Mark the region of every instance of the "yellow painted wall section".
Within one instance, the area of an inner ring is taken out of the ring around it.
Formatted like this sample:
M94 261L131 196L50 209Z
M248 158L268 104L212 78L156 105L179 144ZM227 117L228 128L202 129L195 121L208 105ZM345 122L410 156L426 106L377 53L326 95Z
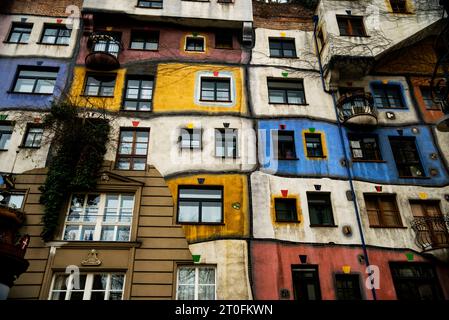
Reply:
M243 175L211 175L205 174L199 175L169 179L167 182L173 196L175 207L177 207L178 186L187 185L196 185L200 186L198 182L198 178L205 178L204 182L202 186L223 186L223 202L224 224L218 225L209 225L193 224L195 225L182 224L187 240L191 243L216 239L234 237L249 237L249 218L247 177ZM240 209L232 208L235 203L240 203Z
M303 217L301 207L300 198L298 194L290 194L286 196L284 196L281 194L274 194L276 195L271 195L270 206L270 210L272 223L275 228L283 227L291 225L296 226L303 226ZM296 199L297 218L298 220L297 222L291 221L285 222L287 221L277 221L276 216L275 203L275 199Z
M91 107L97 109L105 109L109 111L119 111L122 103L123 88L125 81L125 77L126 69L121 69L110 72L102 72L92 71L83 67L74 67L74 73L70 97L80 106L85 107ZM95 74L117 74L114 92L114 97L84 97L84 90L87 72Z
M243 89L244 76L241 68L237 67L210 65L167 64L160 64L158 68L153 101L153 110L155 113L162 112L211 112L246 113L247 109L245 95ZM205 102L198 103L196 96L198 93L198 74L207 73L213 73L218 72L216 77L220 78L225 75L232 75L232 82L235 86L235 96L229 106L224 106L223 103Z

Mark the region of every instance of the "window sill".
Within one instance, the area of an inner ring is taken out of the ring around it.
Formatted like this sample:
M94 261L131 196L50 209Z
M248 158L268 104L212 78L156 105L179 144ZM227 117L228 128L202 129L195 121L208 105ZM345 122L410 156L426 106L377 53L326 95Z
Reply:
M232 159L237 160L235 159L240 159L240 158L239 156L233 157L217 156L213 156L217 159L221 159L224 160L228 159Z
M139 170L133 169L124 169L114 168L114 170L119 171L125 171L129 172L133 171L138 172L144 172L148 170L146 169Z
M202 50L204 51L189 50L184 49L184 52L191 53L204 53L207 51Z
M148 110L130 110L120 109L120 112L125 113L140 113L144 114L145 113L149 113L153 111L152 109Z
M13 94L30 95L47 96L51 96L54 94L52 93L37 93L23 92L7 91L8 94Z
M386 111L390 110L394 110L401 111L399 110L407 111L410 109L403 107L376 107L378 111L381 111L386 110Z
M19 44L26 45L30 43L28 42L23 43L21 42L16 42L6 41L7 40L3 41L3 43L8 44L12 44L19 45Z
M308 155L306 156L308 160L323 160L327 159L327 156L310 156Z
M205 226L225 226L225 223L223 222L215 223L197 222L179 222L178 220L177 224L184 225L200 226L204 225Z
M275 222L277 223L286 224L298 224L302 222L298 220L294 221L277 220L276 220Z
M109 248L113 249L130 248L136 247L137 248L141 246L141 241L131 241L127 242L119 241L69 241L58 240L54 241L46 242L46 246L53 247L63 247L82 248L86 247L87 248L93 248L91 247L97 248L101 247L102 248Z
M42 147L40 146L37 147L29 146L20 145L19 147L18 145L18 148L23 149L39 149Z
M227 103L231 103L234 101L230 100L205 100L199 99L200 102L205 103L223 103L223 104Z
M269 102L269 105L272 105L276 107L277 106L309 106L309 104L307 103L277 103Z
M139 5L135 6L136 8L145 9L154 9L158 10L163 9L163 6L159 7L152 7L138 6Z
M7 149L0 149L0 152L7 152L9 150Z
M71 45L69 44L55 44L49 43L37 42L37 44L42 45L54 46L58 46L67 47Z
M371 226L370 224L370 228L379 229L408 229L408 227L404 226Z
M387 163L387 161L383 160L359 160L353 159L352 162L363 163Z
M232 47L216 47L213 49L220 50L234 50L234 48ZM188 0L184 0L186 1Z
M329 225L313 224L308 225L312 228L338 228L338 225Z
M180 151L201 151L204 149L201 147L196 148L184 147L180 147L180 149L179 147Z

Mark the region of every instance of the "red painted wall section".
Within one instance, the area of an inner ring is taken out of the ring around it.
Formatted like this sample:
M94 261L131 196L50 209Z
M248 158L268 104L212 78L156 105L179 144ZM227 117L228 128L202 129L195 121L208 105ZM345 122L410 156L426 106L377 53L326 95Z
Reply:
M438 121L445 114L441 110L433 109L428 109L424 101L421 91L420 87L430 87L430 83L429 78L411 78L411 80L419 108L425 122L432 124Z
M254 288L254 298L260 300L275 300L280 299L280 289L288 289L290 293L290 299L293 299L292 265L301 265L299 255L308 255L307 263L317 265L319 274L322 299L327 300L336 300L334 277L335 273L343 273L342 266L351 266L351 273L361 275L361 284L364 289L362 293L364 299L372 300L371 290L367 289L364 284L367 276L365 264L359 264L358 255L362 253L362 249L356 247L334 246L330 245L326 246L278 243L265 241L253 241L251 245L252 268ZM389 262L408 262L405 253L411 252L407 250L394 250L369 248L368 252L371 265L377 265L380 270L380 289L376 291L378 300L396 300L396 295L390 270ZM448 268L437 267L437 272L445 297L449 298L449 272ZM425 258L415 253L413 262L429 262Z
M246 61L248 57L247 53L242 51L238 39L239 34L237 30L226 30L233 34L233 49L215 49L215 31L209 29L189 30L184 27L179 28L155 25L132 23L120 26L115 22L112 27L106 25L99 25L95 24L95 32L102 31L117 32L121 33L121 39L124 49L119 55L119 61L121 65L134 62L147 60L154 61L165 61L176 60L177 62L184 61L212 62L229 63L242 63ZM159 31L159 49L156 51L130 50L131 34L132 31ZM193 31L198 36L205 38L206 46L205 52L187 52L184 50L185 46L185 36L192 35ZM89 34L84 34L80 42L80 49L76 64L83 65L86 57L90 52L87 46L88 38Z

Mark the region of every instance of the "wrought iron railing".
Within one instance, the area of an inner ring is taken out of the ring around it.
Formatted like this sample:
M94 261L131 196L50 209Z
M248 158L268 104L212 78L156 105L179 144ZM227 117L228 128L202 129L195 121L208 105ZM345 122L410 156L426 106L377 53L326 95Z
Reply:
M340 120L343 122L355 116L360 115L372 115L377 118L377 110L374 105L374 101L372 95L368 93L361 94L345 95L341 96L338 102L338 107Z
M416 243L425 250L449 247L449 215L441 215L443 216L421 217L415 217L412 222L412 228L416 234Z
M99 33L95 33L90 36L89 41L91 49L91 53L96 53L100 52L109 54L117 58L119 53L122 49L122 44L116 39L112 36L107 34Z

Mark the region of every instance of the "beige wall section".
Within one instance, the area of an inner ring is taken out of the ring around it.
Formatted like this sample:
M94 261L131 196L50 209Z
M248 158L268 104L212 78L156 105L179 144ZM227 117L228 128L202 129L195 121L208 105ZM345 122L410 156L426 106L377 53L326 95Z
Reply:
M252 297L248 274L248 253L247 242L243 240L218 240L208 242L191 244L190 247L192 254L201 256L199 264L216 265L217 279L216 286L218 300L250 300Z
M16 282L10 293L10 299L48 299L52 279L54 272L64 272L67 265L77 265L81 272L117 271L126 272L124 299L173 299L175 293L176 265L180 263L192 263L192 257L182 227L175 224L172 196L164 180L158 171L151 165L146 172L120 171L109 171L110 163L105 163L103 170L109 177L109 181L99 181L95 192L135 192L135 205L130 242L77 242L61 241L63 221L65 220L65 211L61 215L61 227L53 242L43 243L39 236L42 230L41 220L44 208L39 203L40 193L39 188L45 181L47 169L36 169L16 176L16 190L26 190L27 194L24 209L27 219L21 232L31 234L31 241L26 256L30 263L29 269ZM97 250L101 265L96 267L82 267L81 263L92 249Z

